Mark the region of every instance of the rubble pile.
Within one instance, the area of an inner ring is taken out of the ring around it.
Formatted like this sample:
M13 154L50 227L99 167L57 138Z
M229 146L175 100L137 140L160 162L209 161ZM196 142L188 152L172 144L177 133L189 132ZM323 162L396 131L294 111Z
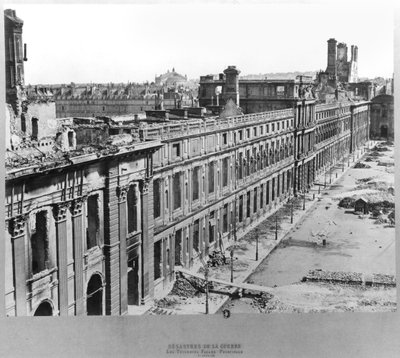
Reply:
M355 199L351 197L346 197L342 199L341 199L338 205L343 208L354 208L355 203Z
M380 157L384 155L382 154L375 150L376 151L374 151L370 153L369 152L369 156L374 157Z
M218 250L214 250L210 255L209 253L209 259L207 263L208 265L214 267L224 265L226 264L226 258L223 252L222 252Z
M174 295L187 298L195 296L195 295L198 291L188 280L183 277L177 277L177 278L170 293L172 295Z
M391 286L395 287L396 285L396 280L394 275L380 274L373 274L373 283L387 286Z
M362 178L357 180L356 182L359 183L366 183L370 182L375 178L371 177L366 177L368 178Z
M371 166L367 164L360 162L359 162L355 164L354 167L355 168L359 169L364 168L369 169L367 168L371 168Z
M362 273L350 272L338 272L319 270L310 270L307 276L303 277L303 281L320 281L339 284L361 285L367 281ZM369 277L369 281L372 286L396 286L396 281L394 275L378 274L373 274Z
M381 145L377 146L379 145L375 146L372 150L374 151L381 152L389 151L390 149L383 145Z
M266 293L264 293L255 298L254 296L252 304L253 306L258 308L260 311L264 311L269 304L270 304L273 297L274 297L272 294Z
M381 214L374 222L374 224L383 224L387 222L387 218L386 220Z
M339 272L319 270L310 270L306 277L305 276L304 281L322 281L334 283L349 284L362 284L362 274L353 272Z
M175 306L178 302L179 304L179 300L173 297L168 297L168 296L158 300L154 300L154 303L156 307L163 308L167 308Z
M395 212L394 210L388 215L388 219L389 219L391 224L394 225L395 223Z

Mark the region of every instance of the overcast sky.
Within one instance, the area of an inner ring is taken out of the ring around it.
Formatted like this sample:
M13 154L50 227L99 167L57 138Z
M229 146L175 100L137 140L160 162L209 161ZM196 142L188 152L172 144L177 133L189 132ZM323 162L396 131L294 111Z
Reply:
M350 46L355 43L359 49L359 77L391 77L393 72L393 19L391 10L384 6L359 6L352 8L349 4L340 6L280 4L260 5L208 4L138 5L38 5L8 4L4 8L13 8L24 22L23 40L28 46L28 60L25 64L25 82L31 84L44 83L153 81L155 76L175 67L177 72L192 78L211 73L219 73L229 65L236 65L244 75L272 72L282 72L327 69L327 40L332 37Z

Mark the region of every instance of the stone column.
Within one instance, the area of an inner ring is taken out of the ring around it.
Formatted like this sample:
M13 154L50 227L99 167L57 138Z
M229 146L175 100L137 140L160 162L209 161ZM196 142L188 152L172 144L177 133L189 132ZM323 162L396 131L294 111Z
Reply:
M70 210L71 210L72 222L73 248L75 282L75 315L82 315L85 313L84 304L84 295L83 272L83 242L84 238L83 231L83 218L82 211L84 198L80 198L74 200L71 205Z
M127 231L127 194L129 187L127 186L119 186L117 191L118 197L118 206L119 228L119 236L120 248L119 252L120 288L119 286L120 294L120 314L122 315L126 314L128 310L127 288L127 274L128 270L127 261L127 251L126 247Z
M70 203L60 203L53 206L53 215L55 220L56 232L57 254L58 278L58 294L59 308L60 316L68 316L68 273L67 250L67 211Z
M26 278L25 251L25 240L26 224L28 215L20 215L9 222L9 231L10 231L13 249L13 265L15 284L15 294L16 316L27 316L27 311L26 295L27 293L26 282L27 276Z

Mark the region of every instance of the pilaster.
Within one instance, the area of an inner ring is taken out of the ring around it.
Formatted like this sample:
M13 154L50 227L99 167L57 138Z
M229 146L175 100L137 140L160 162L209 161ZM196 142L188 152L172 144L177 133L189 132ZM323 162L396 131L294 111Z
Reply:
M59 310L60 316L68 316L68 273L67 250L67 212L69 207L69 203L64 203L55 204L53 207L53 215L55 220L56 232L57 259L58 273L58 288Z

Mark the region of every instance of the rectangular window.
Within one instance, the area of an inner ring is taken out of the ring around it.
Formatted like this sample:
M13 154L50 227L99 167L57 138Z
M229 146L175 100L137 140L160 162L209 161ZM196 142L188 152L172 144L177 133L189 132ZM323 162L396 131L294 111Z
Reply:
M279 132L280 128L280 122L277 122L277 129Z
M272 126L272 132L276 131L275 130L275 125L273 122L271 126Z
M223 166L222 170L223 174L222 183L223 187L229 186L228 185L228 181L229 163L229 157L225 157L224 159L223 157Z
M227 145L228 143L228 134L226 133L224 133L222 137L223 139L223 145Z
M263 131L264 127L262 126L260 126L260 135L263 135Z
M175 265L179 266L182 265L182 229L180 229L176 231L175 236Z
M249 128L245 131L247 132L246 136L247 134L247 139L250 139L250 129Z
M243 132L241 129L239 132L239 140L242 141L243 139Z
M199 245L199 221L198 219L194 221L193 230L193 249L197 252L201 251L200 250Z
M223 208L223 231L224 233L228 232L228 204L225 204Z
M87 241L87 249L91 249L93 247L97 246L97 241L99 222L98 195L93 195L88 197L87 204L87 233L86 237Z
M162 268L162 240L160 240L154 243L154 280L161 278Z
M269 186L270 182L268 181L267 180L266 187L266 203L268 206L270 199L270 184Z
M251 213L251 194L249 190L247 193L247 217L250 217Z
M131 185L129 188L127 195L128 217L128 233L131 233L139 230L137 226L138 222L137 217L138 210L137 209L137 200L136 195L135 186Z
M269 131L269 124L267 124L266 127L266 132L268 135Z
M42 211L35 214L35 227L30 240L31 244L32 256L32 273L35 274L40 272L48 268L49 252L49 247L47 227L47 211Z
M257 135L257 127L254 127L253 132L253 136L256 137Z
M271 190L272 194L272 201L274 201L275 197L275 178L273 178L272 181L272 186Z
M173 176L173 190L174 210L175 210L181 207L181 190L180 173L175 173Z
M263 202L264 190L264 184L261 184L260 189L260 209L262 209L264 204Z
M208 168L208 179L209 189L209 193L213 193L214 191L214 176L215 178L214 171L214 162L210 162Z
M192 200L194 201L199 199L199 187L200 169L202 168L198 167L196 167L193 169L192 180L192 190L193 195Z
M278 173L277 180L277 188L276 192L278 198L279 197L280 191L280 176Z
M160 187L161 182L160 179L155 179L157 180L154 180L153 188L153 192L154 212L154 217L156 218L160 217L161 213L161 200L160 202L161 196L161 185Z
M172 157L173 159L177 158L181 156L180 149L180 143L174 143L172 146Z
M243 153L240 152L239 155L239 164L238 169L239 175L239 179L242 179L243 177Z
M257 188L254 188L253 206L253 212L256 213L257 211L257 204L258 200L257 195Z
M242 222L243 220L243 196L242 194L239 198L239 222Z
M215 240L215 212L213 211L210 212L209 221L209 243L213 243Z

